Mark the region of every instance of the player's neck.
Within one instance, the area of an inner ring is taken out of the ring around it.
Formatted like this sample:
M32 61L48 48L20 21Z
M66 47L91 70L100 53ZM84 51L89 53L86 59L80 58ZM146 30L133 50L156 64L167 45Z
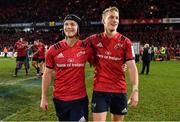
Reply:
M108 38L112 38L117 32L118 31L113 31L105 30L105 34L106 34Z
M70 38L67 37L66 40L67 44L71 47L73 47L75 43L76 43L78 39L76 37Z

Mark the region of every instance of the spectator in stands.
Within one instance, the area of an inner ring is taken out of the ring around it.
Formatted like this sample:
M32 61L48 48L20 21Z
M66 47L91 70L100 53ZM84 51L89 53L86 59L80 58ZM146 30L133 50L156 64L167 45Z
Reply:
M163 45L160 50L160 54L162 58L163 61L166 60L166 49Z
M151 60L153 60L154 62L155 58L155 49L153 44L151 47Z
M180 57L180 45L178 44L177 44L174 51L175 51L175 55L176 57Z
M149 44L145 44L144 46L142 59L143 63L141 64L143 64L141 74L145 74L144 73L146 67L146 74L148 75L149 74L149 70L151 59L151 50L149 46Z

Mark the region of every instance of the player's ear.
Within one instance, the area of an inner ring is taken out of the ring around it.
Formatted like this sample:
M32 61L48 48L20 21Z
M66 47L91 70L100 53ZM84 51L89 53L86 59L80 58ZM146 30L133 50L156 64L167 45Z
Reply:
M101 21L102 23L103 25L104 23L104 19L103 17Z

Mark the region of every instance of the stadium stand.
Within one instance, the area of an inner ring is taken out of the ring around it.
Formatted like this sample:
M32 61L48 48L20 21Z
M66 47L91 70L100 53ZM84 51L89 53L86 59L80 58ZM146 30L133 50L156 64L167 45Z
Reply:
M136 1L132 0L111 0L113 1L105 0L96 0L93 2L90 0L68 0L64 1L54 0L5 0L0 0L0 24L14 23L35 22L63 21L62 18L64 18L68 13L72 13L76 14L82 18L82 20L86 21L87 23L91 21L101 21L101 13L106 7L111 6L117 6L120 11L120 19L129 19L166 18L180 17L180 3L175 0L162 0L164 1L156 0L146 0L148 1L140 0ZM164 46L168 48L172 47L172 48L177 50L180 48L177 48L180 43L180 28L179 24L163 24L151 24L147 25L123 25L119 27L119 31L124 34L132 40L136 42L138 41L143 45L146 43L159 47ZM25 33L22 28L0 28L0 48L1 52L5 45L12 48L16 40L21 36L25 37L30 43L36 39L34 38L43 38L45 44L50 45L56 42L62 38L62 34L59 30L59 27L50 27L46 28L35 28ZM81 31L82 39L94 33L98 33L102 30L102 26L87 26L86 23ZM174 51L174 55L179 58L179 51Z
M111 0L113 1L105 0L96 0L92 2L91 0L67 0L63 1L55 0L17 0L19 1L13 0L1 0L0 3L0 23L18 22L45 21L55 21L64 18L68 13L72 13L76 14L82 18L89 20L98 20L101 18L101 14L102 10L103 10L110 5L112 6L116 6L119 8L120 12L121 18L129 18L133 19L142 18L164 18L166 17L171 18L180 16L180 4L178 1L174 0L168 1L170 0L162 0L164 1L156 0L146 0L148 1L140 0L136 1L132 0ZM77 8L81 8L80 10Z

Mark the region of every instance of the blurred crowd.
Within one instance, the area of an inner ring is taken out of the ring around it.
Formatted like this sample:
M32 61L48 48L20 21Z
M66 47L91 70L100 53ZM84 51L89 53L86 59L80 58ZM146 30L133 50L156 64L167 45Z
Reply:
M164 1L156 0L137 0L139 1L131 0L94 0L92 3L92 0L17 0L4 0L0 1L0 23L27 22L32 22L53 21L58 21L63 19L67 14L71 13L75 14L79 16L85 20L99 20L101 17L102 11L107 7L112 6L116 6L119 8L120 12L120 17L123 18L128 19L128 18L132 19L151 18L168 18L179 17L180 15L180 2L173 0L162 0Z
M160 51L163 48L161 47L165 48L167 56L166 55L166 59L168 59L172 58L176 56L180 56L180 47L179 49L180 41L180 31L167 31L169 30L160 31L156 30L158 31L149 31L143 32L141 31L135 32L129 31L131 32L123 32L123 34L129 38L134 42L140 42L141 45L144 45L146 43L150 44L150 45L153 49L154 54L157 58L161 54ZM8 48L9 51L12 51L15 43L20 37L24 37L26 41L28 41L30 45L31 43L38 38L42 38L44 44L48 46L48 47L53 44L61 40L63 37L62 33L59 31L54 31L50 30L52 31L34 31L26 32L22 31L20 32L4 31L0 33L0 51L2 52L4 47ZM88 36L95 33L100 33L99 28L93 29L95 28L85 28L83 29L85 30L81 31L82 39L83 39ZM169 55L167 54L171 54L171 56Z
M136 1L132 0L96 0L92 2L92 0L66 0L62 1L58 0L10 0L3 1L0 1L0 24L6 23L25 22L33 22L56 21L62 21L65 16L70 13L76 14L82 18L82 20L90 21L92 20L96 21L100 21L102 12L106 7L113 6L117 6L120 11L120 18L129 19L155 18L180 17L180 2L173 0L162 0L164 1L156 0L140 0ZM161 50L161 47L176 49L180 43L180 33L179 29L160 29L157 27L146 30L148 26L144 27L137 26L137 31L134 26L129 25L125 27L120 26L120 28L129 28L128 30L124 29L120 29L119 33L120 32L129 38L134 42L140 42L142 46L146 43L154 46ZM62 32L58 30L61 28L53 30L53 28L49 28L45 30L38 30L38 29L26 32L15 29L0 30L0 50L1 52L5 46L10 52L12 50L15 43L20 37L24 37L30 44L38 38L42 38L45 45L51 45L63 38ZM88 36L92 34L101 32L103 30L102 27L91 27L87 26L80 30L83 39ZM176 27L176 25L173 26Z

